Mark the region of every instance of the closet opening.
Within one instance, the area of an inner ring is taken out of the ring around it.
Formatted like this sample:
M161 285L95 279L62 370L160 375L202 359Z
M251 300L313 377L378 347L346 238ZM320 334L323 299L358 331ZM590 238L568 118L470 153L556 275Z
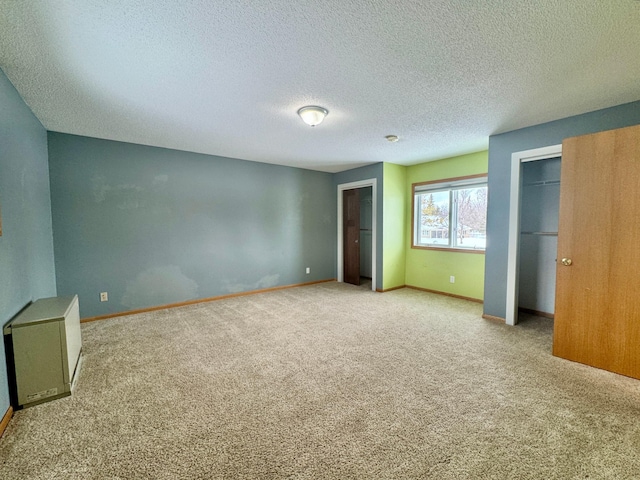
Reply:
M560 182L560 168L562 144L519 152L512 153L510 192L509 235L507 266L506 324L514 325L518 322L519 308L547 316L552 316L554 312L555 290L555 258L557 247L557 240Z

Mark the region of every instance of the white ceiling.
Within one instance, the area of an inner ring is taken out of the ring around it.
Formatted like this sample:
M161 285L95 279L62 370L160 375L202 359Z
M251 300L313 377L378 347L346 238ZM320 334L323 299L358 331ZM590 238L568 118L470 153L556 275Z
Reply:
M273 0L230 1L216 0L0 0L0 66L47 130L333 172L382 161L408 165L486 149L489 135L640 99L640 2L633 0ZM330 111L324 123L311 129L295 113L306 104L319 104ZM388 143L383 136L393 134L400 136L398 143Z

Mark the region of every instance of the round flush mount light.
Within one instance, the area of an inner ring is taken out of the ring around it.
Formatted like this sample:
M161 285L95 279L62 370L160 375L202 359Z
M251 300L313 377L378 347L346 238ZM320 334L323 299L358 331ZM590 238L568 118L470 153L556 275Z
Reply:
M328 110L322 107L318 106L306 106L301 108L297 112L298 114L306 124L313 127L321 123L324 119L328 113Z
M400 138L396 135L389 135L385 136L385 138L386 140L393 143L393 142L397 142L399 139Z

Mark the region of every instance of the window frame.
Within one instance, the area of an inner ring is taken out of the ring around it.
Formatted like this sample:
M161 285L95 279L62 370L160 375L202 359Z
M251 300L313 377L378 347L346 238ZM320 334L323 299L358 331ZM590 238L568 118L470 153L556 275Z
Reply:
M487 181L488 177L488 173L483 173L458 177L414 183L412 185L411 236L410 240L411 248L416 249L438 251L459 252L464 253L485 254L486 249L469 248L454 246L452 234L453 227L454 210L458 207L450 205L449 212L449 245L445 246L437 245L424 245L416 244L416 230L417 226L416 209L416 195L421 195L425 193L447 191L469 188L476 188L482 186L488 187Z

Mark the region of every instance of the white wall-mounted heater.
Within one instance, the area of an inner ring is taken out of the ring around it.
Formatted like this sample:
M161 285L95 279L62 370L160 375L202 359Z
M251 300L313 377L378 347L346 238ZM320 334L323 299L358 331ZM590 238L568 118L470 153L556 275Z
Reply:
M39 403L70 395L79 372L82 346L79 311L78 296L44 298L33 302L9 322L3 329L9 377L11 402L15 409L31 406Z

